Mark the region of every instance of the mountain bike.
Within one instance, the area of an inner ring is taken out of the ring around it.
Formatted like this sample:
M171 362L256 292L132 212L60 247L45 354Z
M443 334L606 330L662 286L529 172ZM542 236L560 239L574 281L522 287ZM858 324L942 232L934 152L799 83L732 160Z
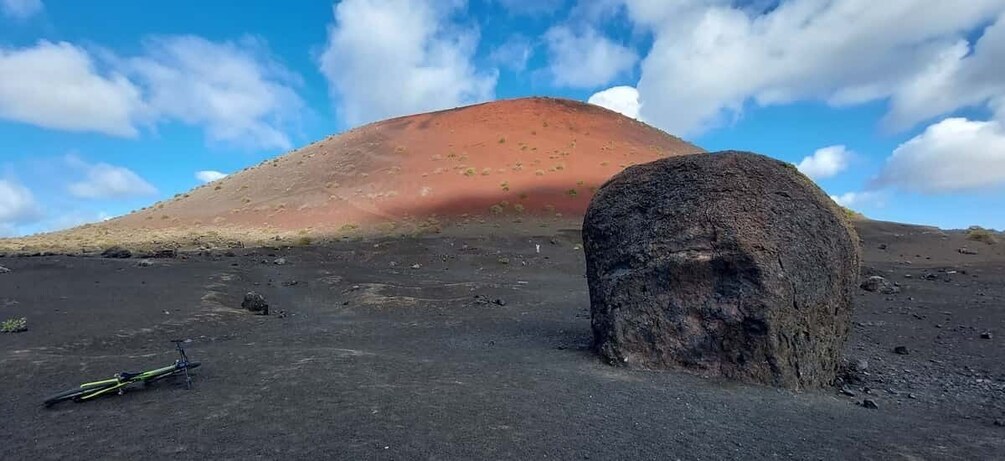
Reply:
M185 375L186 388L191 389L192 381L189 370L199 367L201 363L197 361L190 361L182 345L192 340L172 340L180 357L173 365L137 373L127 372L116 373L113 378L106 380L84 383L79 386L51 396L44 400L43 404L47 407L62 401L71 400L78 402L87 401L103 395L108 395L112 393L123 394L127 386L137 383L148 385L154 382L174 376Z

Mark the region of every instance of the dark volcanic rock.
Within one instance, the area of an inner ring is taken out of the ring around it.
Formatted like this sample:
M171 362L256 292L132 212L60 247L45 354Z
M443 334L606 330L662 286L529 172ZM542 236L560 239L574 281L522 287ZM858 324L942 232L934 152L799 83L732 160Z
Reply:
M605 184L596 194L587 211L583 227L595 348L610 363L649 368L683 367L707 375L793 388L822 386L833 382L838 367L841 347L847 337L860 259L857 236L825 193L788 164L755 154L729 152L674 157L628 168Z
M102 257L107 258L118 258L122 259L129 258L133 255L130 250L117 246L113 246L104 250L101 254Z
M861 282L860 287L865 290L872 292L878 292L884 294L892 294L900 292L900 288L881 276L872 276Z
M263 315L269 315L269 306L264 297L258 293L253 291L246 294L241 305L244 309Z
M10 273L11 271L11 270L3 266L0 266L0 274Z

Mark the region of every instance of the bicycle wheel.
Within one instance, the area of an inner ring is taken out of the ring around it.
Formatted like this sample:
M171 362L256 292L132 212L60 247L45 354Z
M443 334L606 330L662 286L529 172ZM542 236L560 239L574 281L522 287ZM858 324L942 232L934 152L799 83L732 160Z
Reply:
M102 390L112 386L112 384L107 385L86 387L76 387L50 396L44 400L43 405L47 407L64 400L73 400L86 394Z

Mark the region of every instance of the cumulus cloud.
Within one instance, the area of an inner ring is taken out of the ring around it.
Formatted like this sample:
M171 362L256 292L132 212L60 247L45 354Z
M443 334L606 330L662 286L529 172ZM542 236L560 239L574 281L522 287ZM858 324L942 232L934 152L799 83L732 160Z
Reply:
M204 183L212 182L223 178L227 176L227 174L218 171L210 170L205 170L203 171L199 171L194 174L196 178Z
M0 10L6 16L17 19L26 19L42 12L44 6L41 0L0 0Z
M319 61L321 71L328 80L331 94L347 124L354 125L400 115L430 111L493 99L497 73L478 73L472 62L478 39L477 30L454 25L450 20L464 3L457 1L411 0L346 0L334 6L334 22L329 26L328 41Z
M152 38L146 42L146 55L128 60L126 65L147 90L151 111L157 116L204 127L210 141L223 142L254 147L288 149L293 145L282 129L304 105L293 88L299 82L298 78L269 56L263 43L250 37L237 42L212 42L196 36Z
M569 26L561 25L550 28L545 35L549 56L549 70L556 85L580 88L595 88L609 83L632 68L639 59L637 54L631 48L617 43L602 35L592 27L583 27L578 31Z
M894 187L916 192L934 194L981 189L1005 185L1005 127L998 121L973 121L962 118L948 118L927 128L924 132L896 148L878 177L872 185L877 188Z
M135 121L144 110L140 89L119 72L99 72L89 53L83 49L65 42L54 43L40 40L35 46L22 49L0 49L0 118L68 131L92 131L110 135L131 137L137 135Z
M964 9L952 2L929 2L918 0L871 2L856 0L789 0L772 7L735 7L731 0L699 0L687 2L659 2L651 0L625 0L629 17L637 26L654 34L651 51L641 64L642 74L637 86L642 104L641 116L660 127L685 136L701 132L741 113L744 105L751 102L761 105L783 104L803 100L816 100L839 106L897 97L924 74L931 80L948 71L932 68L960 58L960 41L1005 10L1005 2L998 0L972 0ZM1005 40L988 40L984 47L989 50ZM1001 59L986 61L1001 66ZM980 75L1001 75L983 71Z
M832 177L842 172L848 167L852 154L842 145L835 145L816 150L813 154L802 159L797 166L798 170L811 178L818 180Z
M84 179L68 184L68 190L73 197L88 199L120 199L152 195L157 193L157 189L128 168L102 163L89 163L75 156L68 156L66 160L67 164L82 175Z
M263 43L251 38L236 42L213 42L194 36L153 38L146 42L143 55L123 58L107 51L92 53L71 43L42 41L33 46L20 49L0 49L0 118L66 131L88 131L123 137L137 137L140 125L176 121L204 127L208 140L259 148L290 148L292 143L283 131L303 104L293 88L298 78L268 56Z
M1005 14L991 26L987 28L972 49L966 40L959 40L946 48L921 72L911 78L893 95L890 111L884 121L887 126L896 129L908 128L919 122L963 107L990 104L998 113L998 120L1005 123L1005 111L1001 111L1001 102L1005 101L1005 49Z
M593 94L588 100L588 103L597 105L617 112L634 119L639 119L639 93L634 87L628 86L616 86Z
M0 228L13 229L15 225L36 221L41 218L42 213L31 191L16 181L0 179Z

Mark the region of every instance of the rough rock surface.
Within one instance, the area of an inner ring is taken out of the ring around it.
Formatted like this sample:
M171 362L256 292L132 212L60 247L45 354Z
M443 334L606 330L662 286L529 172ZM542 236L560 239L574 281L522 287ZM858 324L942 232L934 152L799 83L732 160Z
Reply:
M874 292L878 292L882 294L894 294L900 292L900 288L895 285L882 276L871 276L863 281L860 285L861 288L867 291Z
M245 294L241 307L257 314L265 315L269 315L269 306L263 295L256 292L252 291Z
M113 258L124 259L129 258L133 255L130 250L117 246L113 246L104 250L101 254L102 257L107 258Z
M789 164L751 153L726 152L669 158L631 167L613 178L598 191L585 216L583 228L595 347L609 363L656 369L682 367L706 375L792 388L818 387L832 383L838 369L841 348L849 332L853 293L857 286L860 257L856 234L827 195Z

